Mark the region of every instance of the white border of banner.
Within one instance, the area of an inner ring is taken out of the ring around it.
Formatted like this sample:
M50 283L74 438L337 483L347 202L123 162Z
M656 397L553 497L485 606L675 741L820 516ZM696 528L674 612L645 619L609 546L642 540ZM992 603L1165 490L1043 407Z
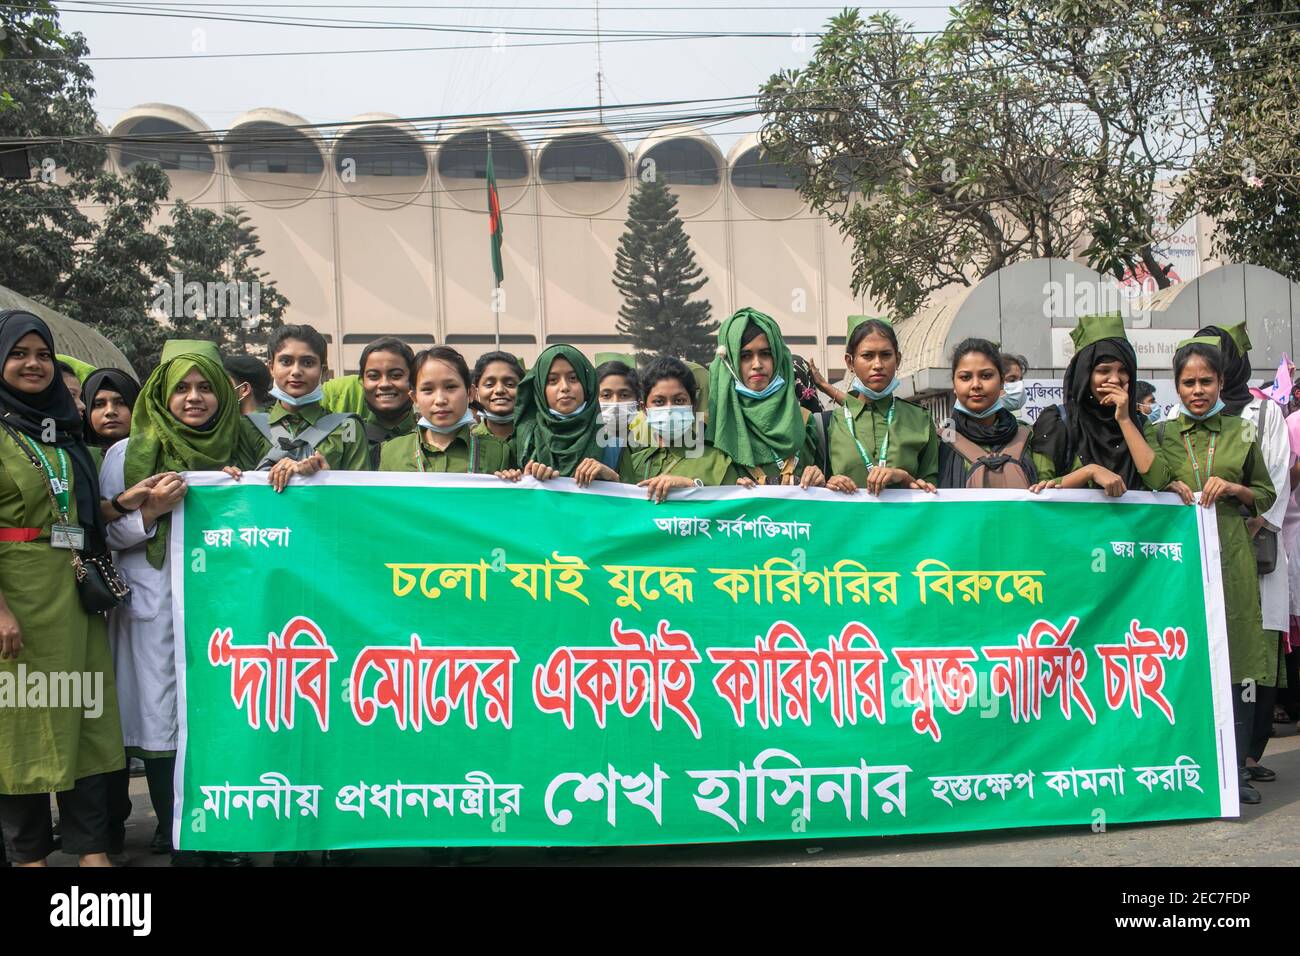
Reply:
M926 502L937 504L996 501L1108 503L1114 505L1153 504L1185 507L1178 496L1170 493L1130 492L1116 499L1096 490L1055 490L1034 494L1021 490L989 490L945 489L933 494L920 491L888 490L876 497L861 490L852 495L821 489L803 489L796 486L726 486L673 490L669 501L742 499L759 497L792 498L800 497L851 505L869 506L898 502ZM1206 617L1219 770L1221 817L1240 817L1236 751L1225 613L1222 601L1206 600ZM184 500L172 517L168 547L172 579L174 646L177 683L178 745L174 775L173 846L179 846L182 822L182 779L188 739L185 671L184 562L174 559L184 542ZM470 487L501 486L502 480L490 475L430 474L387 472L322 472L305 479L295 477L286 493L298 485L415 486ZM1214 513L1196 505L1204 594L1222 595L1219 537ZM646 493L639 487L610 482L595 482L591 488L580 488L572 479L558 478L544 483L527 476L511 487L535 491L602 495L607 497L646 498ZM222 472L184 472L186 483L196 486L232 485L237 483ZM267 472L244 472L240 484L268 485Z

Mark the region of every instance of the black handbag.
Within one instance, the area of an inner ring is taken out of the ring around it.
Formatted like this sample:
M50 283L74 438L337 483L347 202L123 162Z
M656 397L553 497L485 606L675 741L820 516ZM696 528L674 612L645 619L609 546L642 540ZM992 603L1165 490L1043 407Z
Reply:
M1276 569L1277 561L1277 532L1262 527L1253 538L1253 546L1259 575L1266 575L1271 573Z

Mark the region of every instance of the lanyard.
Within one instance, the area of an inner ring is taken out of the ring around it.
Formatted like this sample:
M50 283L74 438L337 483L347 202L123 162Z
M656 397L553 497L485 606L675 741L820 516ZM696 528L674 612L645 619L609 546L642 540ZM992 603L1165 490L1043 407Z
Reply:
M471 433L469 437L470 455L468 474L478 474L478 446L477 437ZM425 443L422 435L417 434L417 445L415 455L418 471L423 474L427 471L425 463L424 449ZM447 454L447 450L443 450L443 455Z
M853 419L847 402L844 406L844 415L845 423L850 435L853 439L859 454L868 471L873 467L869 457L857 437ZM890 435L896 407L896 401L892 401L887 415L885 427L886 431L880 450L878 467L885 467L889 448Z
M1197 486L1197 491L1203 491L1203 484L1198 463L1194 452L1186 433L1183 433L1183 439L1193 470ZM1206 473L1207 477L1212 476L1212 466L1215 449L1217 434L1211 433L1207 456L1207 462Z
M60 474L56 478L52 465L39 444L35 442L28 436L24 434L21 436L38 459L50 488L56 499L56 505L60 512L59 519L66 524L70 498L70 484L68 478L68 461L66 453L60 448L55 448L60 467Z

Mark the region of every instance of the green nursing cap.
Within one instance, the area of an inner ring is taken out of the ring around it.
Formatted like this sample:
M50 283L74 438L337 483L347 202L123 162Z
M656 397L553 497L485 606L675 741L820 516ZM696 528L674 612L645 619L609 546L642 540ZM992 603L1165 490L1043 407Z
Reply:
M1177 343L1177 348L1180 349L1186 346L1195 344L1212 347L1217 349L1221 347L1221 340L1216 336L1197 336L1181 341Z
M1223 328L1223 332L1227 334L1236 344L1240 354L1244 356L1251 352L1252 344L1247 332L1246 325L1244 321L1235 325Z
M849 315L847 319L846 340L851 339L857 327L867 321L876 321L892 327L893 323L888 318L863 315Z
M182 355L196 355L203 356L215 362L218 366L222 366L222 358L220 352L215 343L207 340L188 340L179 339L167 341L164 345L161 356L160 363L167 362Z
M1088 346L1104 339L1121 339L1127 341L1121 313L1114 312L1081 317L1076 327L1070 334L1077 352Z
M638 367L635 355L631 353L603 352L595 353L594 360L594 365L597 367L608 362L615 361L621 362L634 370Z

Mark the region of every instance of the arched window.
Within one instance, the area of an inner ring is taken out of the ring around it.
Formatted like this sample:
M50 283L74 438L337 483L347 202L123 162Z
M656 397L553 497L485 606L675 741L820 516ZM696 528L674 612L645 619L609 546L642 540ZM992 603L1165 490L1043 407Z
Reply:
M445 178L460 179L486 179L488 131L474 130L459 133L449 139L439 150L438 167L440 175ZM491 137L494 172L497 181L502 182L525 179L528 173L527 158L522 148L512 136L502 133L496 133Z
M129 140L118 148L119 163L126 171L141 163L155 163L165 170L183 170L211 173L215 167L211 148L193 131L171 120L158 117L145 117L131 125L128 132L121 134Z
M545 148L540 159L540 178L547 182L606 182L623 180L626 176L625 158L621 152L607 141L599 137L583 134L572 134L556 140Z
M676 138L655 145L643 156L637 172L641 176L646 160L653 160L656 178L661 182L670 185L710 186L719 182L719 173L716 161L710 150L699 141L687 138Z
M234 174L294 174L317 175L323 171L324 163L317 146L299 131L272 122L252 122L233 131L226 137L230 148L230 166Z
M409 133L391 127L376 126L352 131L341 137L334 151L336 170L341 176L349 169L348 160L352 161L351 169L356 176L409 177L423 178L426 174L428 166L424 151Z
M743 153L736 162L732 170L732 182L735 187L742 188L790 189L796 189L798 184L794 172L789 168L770 159L762 152L760 147L756 146Z

